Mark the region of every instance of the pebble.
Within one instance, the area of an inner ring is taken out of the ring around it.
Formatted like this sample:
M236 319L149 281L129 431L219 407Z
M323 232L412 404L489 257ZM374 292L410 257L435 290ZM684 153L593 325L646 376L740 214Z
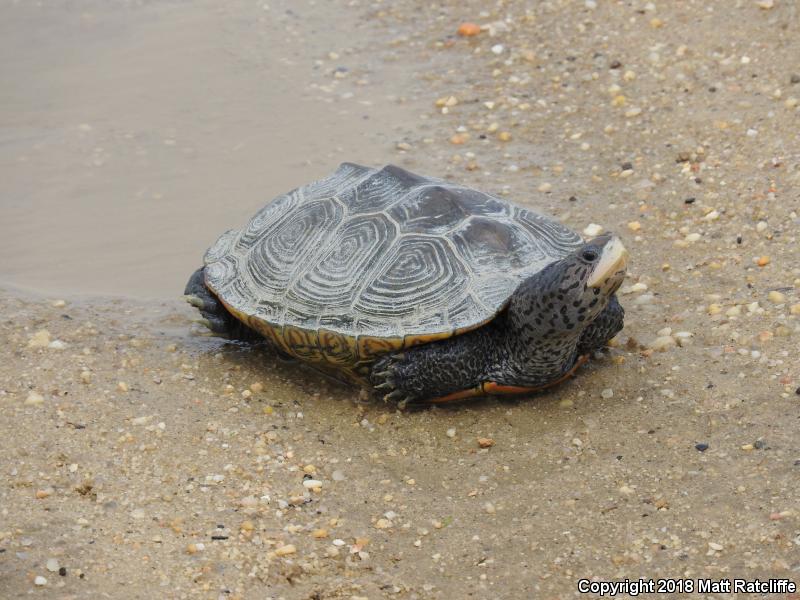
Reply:
M601 397L605 399L609 399L613 397L614 393L612 388L608 388L601 390Z
M287 544L282 546L281 546L275 550L275 554L280 557L291 555L296 553L296 547L292 544Z
M793 315L800 315L800 303L799 303L792 305L790 308L790 313Z
M479 34L481 30L477 24L469 22L465 22L459 26L457 31L458 35L465 37L471 37L475 36Z
M48 582L48 581L45 577L41 576L36 576L34 580L34 584L37 586L45 586Z
M677 343L673 337L669 336L659 336L649 344L650 348L657 351L665 351L676 346Z
M456 435L456 429L454 428L448 428L446 432L447 437L452 438L454 438Z
M496 508L493 503L487 501L484 505L484 509L486 513L491 514L495 514L496 512Z
M118 390L125 393L129 391L129 387L128 387L127 383L120 381L117 385Z
M501 44L497 44L491 47L492 54L493 53L499 55L503 53L505 49L503 45Z
M778 291L771 291L768 295L768 299L775 304L781 304L786 302L786 296L782 293Z
M698 443L695 445L695 449L701 452L705 452L709 447L710 446L706 443Z
M66 305L66 301L62 300L63 299L59 299L52 302L52 306L55 308L64 308Z
M770 257L766 256L761 256L756 260L756 264L760 267L763 267L769 264L771 260Z
M30 405L41 405L44 401L44 397L40 394L32 390L27 396L23 404Z
M595 223L591 223L583 229L583 234L590 237L594 237L600 235L604 230L603 226Z
M55 558L49 558L46 563L46 569L51 572L58 572L60 568L59 561Z
M43 329L38 331L31 336L28 342L28 348L44 348L48 346L51 342L51 335L48 330Z
M392 527L393 523L389 520L385 518L379 518L375 524L375 528L378 529L387 529Z
M334 481L344 481L346 478L344 474L341 470L336 470L332 472L331 476Z
M477 440L478 446L481 448L489 448L495 445L495 441L492 438L480 437Z
M313 479L307 479L303 481L303 486L307 489L318 489L322 487L322 481Z

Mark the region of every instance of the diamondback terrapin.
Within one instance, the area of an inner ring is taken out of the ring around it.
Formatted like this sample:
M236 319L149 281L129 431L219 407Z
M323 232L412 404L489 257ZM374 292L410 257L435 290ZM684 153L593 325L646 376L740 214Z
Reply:
M585 243L579 235L554 220L479 191L411 173L393 165L378 170L344 162L331 176L279 196L260 210L243 229L225 232L204 256L204 266L193 274L186 288L187 299L199 308L211 330L235 336L261 334L278 350L348 380L372 385L388 400L401 403L450 400L485 394L523 393L559 383L622 328L624 312L614 295L625 275L627 253L617 237L603 235Z

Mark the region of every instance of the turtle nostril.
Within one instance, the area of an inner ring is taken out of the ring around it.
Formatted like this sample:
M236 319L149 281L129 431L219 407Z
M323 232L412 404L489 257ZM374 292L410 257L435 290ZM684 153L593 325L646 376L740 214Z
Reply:
M596 251L592 250L585 250L582 254L582 258L588 262L593 262L598 259L598 254Z

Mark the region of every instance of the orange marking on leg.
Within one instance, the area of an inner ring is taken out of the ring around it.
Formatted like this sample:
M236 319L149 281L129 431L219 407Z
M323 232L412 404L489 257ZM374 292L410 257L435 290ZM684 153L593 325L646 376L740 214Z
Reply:
M577 370L581 366L588 360L589 356L585 355L578 358L572 368L559 378L545 384L531 387L509 386L504 385L493 382L486 382L483 386L484 391L489 394L499 394L497 395L528 393L543 390L558 385L573 375Z
M555 380L539 386L530 387L518 386L509 386L493 382L486 382L472 388L459 391L428 401L433 404L445 403L462 399L490 394L495 395L504 395L528 393L543 390L552 387L561 383L574 374L576 370L588 360L589 356L585 355L578 358L572 368L559 378Z
M430 403L436 404L449 402L471 397L479 396L484 394L483 386L481 385L472 388L463 390L449 394L445 396L430 400Z

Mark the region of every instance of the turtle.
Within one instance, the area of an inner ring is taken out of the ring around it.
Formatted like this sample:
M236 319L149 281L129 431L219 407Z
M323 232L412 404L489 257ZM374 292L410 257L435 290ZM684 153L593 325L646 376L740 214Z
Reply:
M256 213L244 229L225 231L204 255L204 265L192 274L184 292L188 301L200 309L203 323L215 333L241 339L265 338L279 352L353 384L371 386L380 397L401 405L444 402L482 395L530 393L562 382L623 328L624 311L615 294L625 277L628 253L620 239L608 233L587 241L554 219L486 193L390 165L377 169L344 162L333 174L275 198Z

